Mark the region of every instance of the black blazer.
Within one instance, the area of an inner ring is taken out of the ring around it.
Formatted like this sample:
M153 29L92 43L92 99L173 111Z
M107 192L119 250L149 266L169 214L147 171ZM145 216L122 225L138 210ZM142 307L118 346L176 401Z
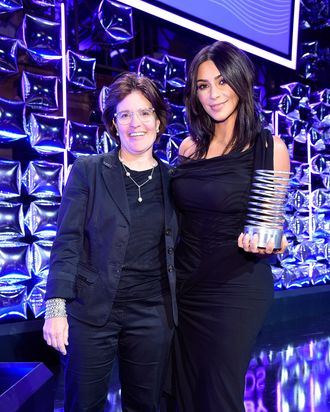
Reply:
M104 325L109 318L114 298L116 293L130 233L130 215L123 174L118 156L118 148L109 153L78 158L73 166L63 194L57 224L57 234L52 249L50 260L50 268L47 282L46 299L58 297L67 299L67 312L74 317L84 322L94 325ZM174 244L177 234L177 222L169 191L169 184L171 169L159 161L164 195L165 221L165 238L167 271L172 303L173 320L177 325L177 314L175 286L174 251Z

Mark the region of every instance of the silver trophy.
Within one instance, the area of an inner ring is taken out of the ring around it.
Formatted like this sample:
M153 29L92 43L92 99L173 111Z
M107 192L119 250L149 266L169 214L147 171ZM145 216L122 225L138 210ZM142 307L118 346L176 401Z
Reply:
M288 187L291 173L282 171L264 170L260 169L255 171L252 181L245 226L244 227L244 233L249 234L251 238L256 234L258 235L258 248L265 248L268 242L272 239L274 243L274 250L281 248L281 243L283 232L283 228L285 208Z

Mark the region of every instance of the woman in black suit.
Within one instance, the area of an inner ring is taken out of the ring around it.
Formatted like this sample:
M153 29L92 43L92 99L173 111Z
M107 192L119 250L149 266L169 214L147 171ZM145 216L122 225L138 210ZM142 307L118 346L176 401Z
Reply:
M175 273L173 263L173 250L176 233L176 221L169 195L169 169L153 154L153 147L158 135L164 131L168 114L167 107L158 89L150 79L131 73L125 73L117 78L111 86L103 116L105 125L118 144L118 148L107 154L78 158L71 171L63 196L59 213L57 235L52 249L46 295L46 309L44 329L44 337L47 343L65 355L65 411L102 411L105 407L109 381L115 357L118 356L120 378L122 390L122 408L124 412L153 412L157 410L174 327L177 321L175 293Z

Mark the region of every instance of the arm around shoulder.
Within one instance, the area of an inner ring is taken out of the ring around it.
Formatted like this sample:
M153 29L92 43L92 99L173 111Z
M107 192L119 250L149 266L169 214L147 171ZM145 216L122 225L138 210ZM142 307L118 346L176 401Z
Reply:
M277 136L273 136L274 142L274 170L277 171L282 171L289 172L290 170L290 160L289 153L287 147L285 143L281 138Z

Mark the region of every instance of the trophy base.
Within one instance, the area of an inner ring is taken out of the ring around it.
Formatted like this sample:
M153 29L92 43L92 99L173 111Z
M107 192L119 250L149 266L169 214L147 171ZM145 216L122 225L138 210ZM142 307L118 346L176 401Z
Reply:
M244 234L249 234L252 238L256 233L259 237L258 242L258 247L261 248L266 248L267 243L272 239L274 243L274 250L280 250L281 248L281 243L283 234L283 230L281 229L273 229L256 226L253 226L248 225L244 226Z

